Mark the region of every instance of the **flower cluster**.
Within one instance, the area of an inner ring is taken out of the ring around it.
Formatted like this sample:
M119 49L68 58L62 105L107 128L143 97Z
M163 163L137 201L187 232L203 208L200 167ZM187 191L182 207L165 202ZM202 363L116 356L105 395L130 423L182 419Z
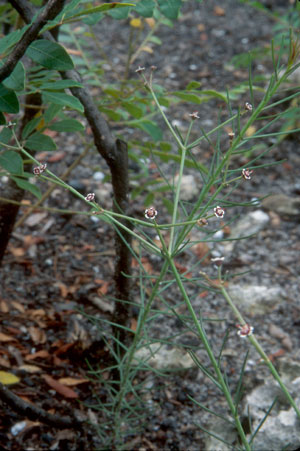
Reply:
M251 170L247 168L248 169L243 169L242 171L242 175L245 180L249 180L251 179L251 175L253 172L253 170Z
M156 217L158 213L156 209L153 206L148 208L145 211L145 217L146 219L150 219L152 220L156 218L154 217Z
M215 264L217 266L221 266L223 264L224 258L225 257L214 257L216 258L211 258L211 262Z
M143 67L139 66L135 71L136 73L140 73L144 71L145 71L145 67Z
M223 218L225 214L224 208L223 210L220 206L218 206L214 208L214 212L215 216L219 218Z
M88 193L85 198L86 201L90 202L94 201L95 198L95 194L93 193Z
M39 175L45 171L47 167L47 166L46 162L45 164L40 164L42 165L33 168L33 171L34 175L38 176Z
M248 336L252 335L254 328L248 324L244 324L243 326L239 325L237 325L238 330L237 333L241 338L244 338Z

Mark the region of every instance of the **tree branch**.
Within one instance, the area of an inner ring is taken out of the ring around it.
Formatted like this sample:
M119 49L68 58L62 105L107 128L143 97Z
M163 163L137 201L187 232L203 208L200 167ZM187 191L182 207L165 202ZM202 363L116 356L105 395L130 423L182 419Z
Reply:
M60 429L78 427L82 428L82 422L76 418L62 417L58 415L51 414L43 409L38 407L23 400L6 387L0 383L0 399L5 403L11 407L15 412L28 418L33 421L39 420L41 422Z
M48 2L36 19L30 27L24 34L16 45L13 50L5 61L5 63L0 70L0 83L11 74L19 60L22 58L30 44L37 38L40 31L45 25L48 20L54 19L61 10L61 6L64 2L64 0L49 0ZM15 1L13 0L10 2L14 6Z
M114 196L114 201L113 206L114 210L126 214L128 213L129 205L128 153L127 144L123 141L114 138L107 122L96 106L88 90L84 88L75 87L70 89L73 95L78 98L84 107L84 114L92 130L95 144L98 151L108 164L111 173ZM129 248L131 241L131 235L119 228L115 235L116 260L114 277L116 297L121 300L130 301L130 278L125 276L131 274L131 254ZM31 22L35 12L27 0L9 0L27 24ZM119 314L118 323L125 326L129 316L129 303L117 302L116 314ZM75 69L63 72L60 72L61 78L82 82L80 75ZM126 220L120 220L128 228L132 228L132 224ZM45 32L44 37L53 41L53 37L49 32Z

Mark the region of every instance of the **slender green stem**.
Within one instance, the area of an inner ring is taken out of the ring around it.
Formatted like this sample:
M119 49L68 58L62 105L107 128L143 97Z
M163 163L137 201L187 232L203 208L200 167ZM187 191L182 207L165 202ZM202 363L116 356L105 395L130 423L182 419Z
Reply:
M151 309L152 304L156 296L159 289L160 284L164 277L167 271L169 262L165 261L159 276L156 281L144 311L138 324L133 340L127 355L125 358L126 362L121 375L120 385L121 387L117 397L114 412L114 417L115 427L114 431L115 435L115 439L118 435L118 430L120 426L121 420L121 413L124 397L126 395L128 386L128 380L132 364L136 350L137 346L141 339L145 323Z
M172 270L178 286L183 297L194 322L197 332L204 346L208 356L215 371L230 410L233 417L239 434L242 442L244 446L247 451L251 451L251 447L248 443L246 436L240 421L235 404L234 403L217 361L215 357L208 341L206 335L199 322L196 314L189 298L187 294L183 284L179 273L172 258L168 254L167 259Z
M300 419L300 411L295 402L289 393L285 385L279 375L274 366L264 351L254 335L249 335L248 338L250 342L255 348L265 363L268 367L275 380L277 381L290 404L294 409L299 419ZM246 322L236 307L227 291L222 284L220 290L221 292L233 311L235 315L242 325L246 324Z

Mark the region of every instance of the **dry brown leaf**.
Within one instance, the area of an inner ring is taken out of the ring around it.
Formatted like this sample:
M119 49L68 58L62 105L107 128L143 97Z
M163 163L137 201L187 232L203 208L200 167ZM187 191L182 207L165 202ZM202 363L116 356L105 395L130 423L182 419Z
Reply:
M69 377L59 378L58 382L64 385L69 387L72 386L77 386L77 385L90 382L88 379L82 379L84 378L78 379Z
M25 356L25 360L29 361L38 358L44 359L49 357L50 356L48 351L46 350L40 350L33 354L29 354Z
M18 341L15 338L1 332L0 333L0 342L5 342Z
M110 282L104 282L97 290L97 294L100 296L102 296L106 294L107 293Z
M41 372L41 368L37 366L34 365L24 364L20 366L19 365L19 370L22 370L28 373L33 374L40 372Z
M21 313L25 314L25 309L23 305L17 301L13 300L12 299L11 304L15 309Z
M25 255L25 251L24 249L20 247L16 248L12 246L9 246L9 250L15 258L16 257L20 257Z
M4 313L8 313L9 309L8 304L6 301L2 300L0 302L0 312Z
M5 368L10 368L11 366L9 360L1 356L0 357L0 366L4 367Z
M78 398L78 394L73 390L57 381L50 376L48 375L42 375L43 378L48 385L58 393L65 397L66 398Z
M35 344L42 344L46 343L47 339L45 332L39 328L34 326L30 326L28 329L32 340Z
M64 151L58 151L56 152L52 155L52 156L48 158L48 162L57 162L62 160L65 159L66 155L66 152Z
M225 12L224 8L223 8L219 6L215 6L214 9L214 14L217 16L225 16Z

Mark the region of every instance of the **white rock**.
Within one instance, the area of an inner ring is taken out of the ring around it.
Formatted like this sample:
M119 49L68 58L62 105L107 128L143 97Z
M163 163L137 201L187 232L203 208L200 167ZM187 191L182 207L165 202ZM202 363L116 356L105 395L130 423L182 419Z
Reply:
M195 363L188 353L181 348L176 347L172 347L165 345L161 345L158 343L139 349L135 354L134 364L137 365L142 361L151 366L158 369L164 369L173 368L171 369L182 368L187 369L196 367Z
M240 307L241 305L243 310L248 313L261 315L273 310L275 305L283 299L284 295L282 288L279 286L273 286L269 287L261 285L255 285L249 284L241 285L235 284L237 285L229 285L228 290L229 294L234 302Z
M181 184L180 199L186 201L192 201L199 193L199 187L194 176L192 175L183 175L181 182ZM178 176L176 176L175 179L175 188L178 182Z

